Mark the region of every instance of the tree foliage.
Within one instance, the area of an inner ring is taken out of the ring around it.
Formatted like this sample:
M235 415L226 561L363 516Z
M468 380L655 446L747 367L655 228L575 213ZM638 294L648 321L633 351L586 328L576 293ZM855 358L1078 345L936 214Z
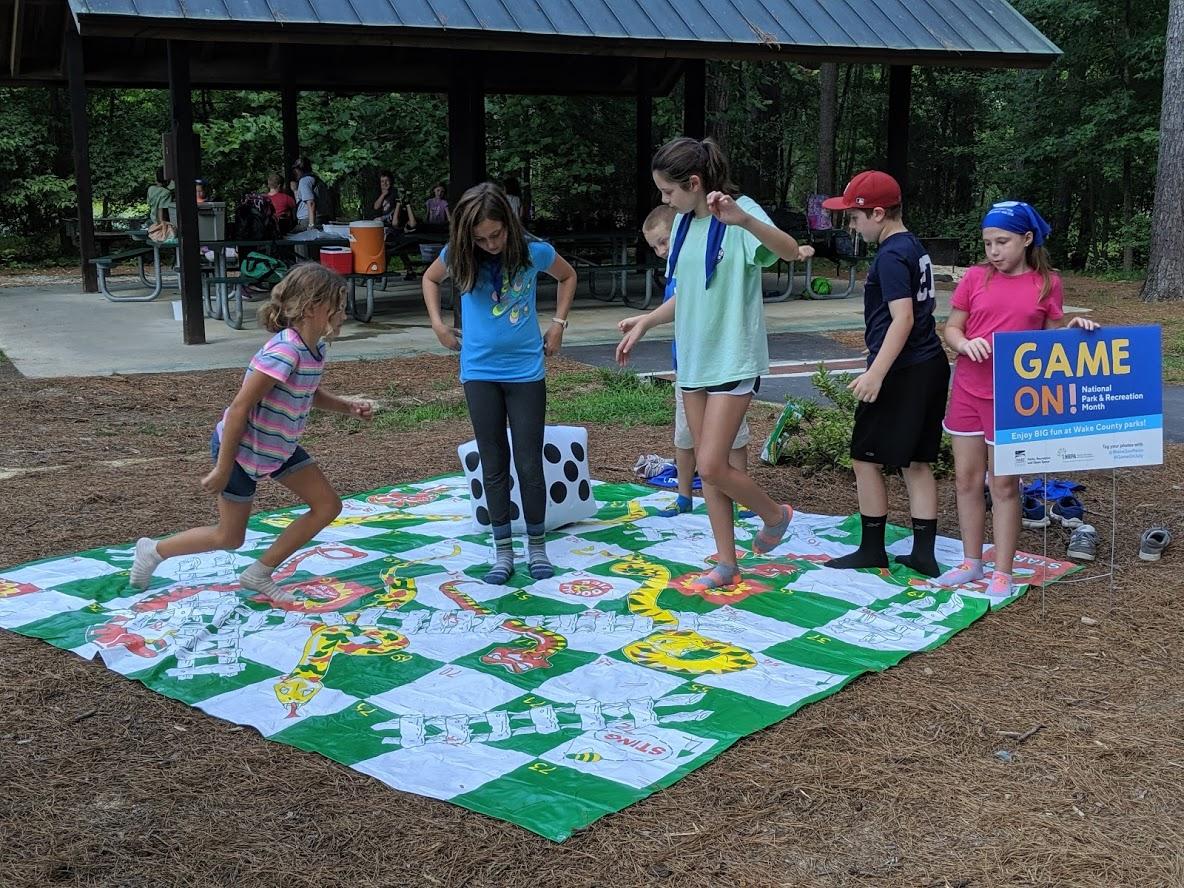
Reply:
M1021 198L1036 204L1054 225L1053 256L1064 267L1098 270L1146 264L1158 147L1167 0L1018 0L1016 7L1065 52L1050 69L1033 71L918 68L914 74L907 219L922 235L958 237L965 262L976 258L980 214L994 199ZM631 224L634 210L634 104L626 98L493 95L486 103L487 157L491 178L517 177L526 188L534 223L581 227ZM362 213L375 198L378 171L387 170L421 209L432 185L448 176L446 98L432 94L342 95L326 92L300 95L300 143L321 176L337 190L343 215ZM820 72L790 61L725 62L708 65L708 127L726 145L742 188L761 201L801 209L818 184ZM69 119L61 90L0 89L0 236L24 235L54 251L61 218L73 214ZM110 215L141 213L170 114L164 91L94 89L88 95L95 210ZM245 192L262 189L267 172L284 172L278 93L246 91L195 91L195 122L202 144L201 171L219 198L234 204ZM840 64L835 70L834 171L838 188L857 170L885 163L888 69L876 66ZM681 90L655 101L654 136L659 143L681 130Z

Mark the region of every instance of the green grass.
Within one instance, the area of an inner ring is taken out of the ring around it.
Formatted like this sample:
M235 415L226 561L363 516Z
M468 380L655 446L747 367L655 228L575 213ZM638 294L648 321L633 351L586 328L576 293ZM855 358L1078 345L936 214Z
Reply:
M600 423L629 427L644 425L670 425L673 421L674 407L672 388L667 385L639 379L631 373L614 369L590 369L556 373L548 378L548 422L565 424ZM406 429L436 422L453 421L467 417L467 408L463 398L456 393L457 383L450 379L431 384L430 389L442 393L437 398L416 404L403 404L397 381L390 383L385 392L388 404L376 414L372 427L379 429ZM355 424L356 420L342 418L346 423Z
M556 374L549 382L548 420L555 423L576 424L583 422L611 424L627 427L642 425L671 425L674 417L673 393L670 386L640 379L631 373L610 368Z
M463 402L437 401L417 405L397 406L384 409L374 416L373 427L381 429L407 429L430 423L459 419L467 416L467 408Z

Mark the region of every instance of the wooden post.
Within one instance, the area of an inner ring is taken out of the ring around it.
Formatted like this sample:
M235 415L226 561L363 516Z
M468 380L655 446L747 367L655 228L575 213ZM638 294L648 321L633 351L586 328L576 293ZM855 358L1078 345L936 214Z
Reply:
M297 107L299 91L291 85L283 85L281 92L281 110L283 157L284 169L282 173L285 189L291 176L291 167L300 155L301 150L299 138L298 112Z
M684 62L684 114L683 135L702 140L707 135L706 120L706 62L702 59L691 59Z
M179 241L178 256L181 266L181 286L183 318L183 340L185 344L202 344L206 342L201 289L200 249L197 208L194 182L197 176L188 44L171 39L167 45L168 66L174 152L178 236Z
M912 68L907 66L894 65L890 67L889 79L887 119L887 147L886 170L897 179L903 194L907 194L908 184L908 151L911 102Z
M636 106L636 156L635 179L636 185L635 222L639 233L641 225L652 208L658 202L655 196L656 192L651 171L651 161L654 148L653 143L653 99L649 90L648 67L644 61L638 61L638 68ZM639 250L645 249L646 245L642 240L638 243Z
M72 134L73 158L76 184L80 261L84 293L95 293L99 292L96 267L91 262L97 255L93 211L93 199L89 161L89 136L83 50L80 36L73 26L67 26L65 45Z
M486 179L486 158L485 97L484 86L477 66L459 57L453 57L448 97L449 157L449 185L450 197L453 206L466 189Z

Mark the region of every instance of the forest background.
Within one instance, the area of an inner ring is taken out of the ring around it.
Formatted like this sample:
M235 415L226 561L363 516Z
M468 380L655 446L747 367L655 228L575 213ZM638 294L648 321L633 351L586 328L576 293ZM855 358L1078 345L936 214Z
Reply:
M1045 70L970 70L930 67L914 69L907 223L923 236L958 238L963 262L975 261L980 215L994 199L1024 199L1039 207L1055 228L1050 246L1059 267L1116 277L1140 277L1148 260L1163 85L1167 0L1019 0L1014 6L1064 51L1061 60ZM810 193L835 193L855 171L885 163L888 68L842 64L811 69L789 61L708 63L708 128L728 149L740 187L764 204L802 210ZM517 177L525 188L533 225L579 229L633 224L634 115L632 99L493 95L486 104L488 169L491 178ZM362 216L377 194L377 172L387 170L420 210L432 186L447 175L446 97L432 94L346 95L302 92L299 109L301 149L339 194L340 217ZM0 265L21 265L74 256L63 220L75 215L68 103L63 89L0 88ZM139 214L160 157L160 136L170 124L165 90L92 89L88 92L95 213L103 217ZM279 94L272 92L196 90L194 120L201 137L202 175L232 207L244 193L261 190L268 172L283 172ZM682 100L678 89L655 102L655 143L680 134Z

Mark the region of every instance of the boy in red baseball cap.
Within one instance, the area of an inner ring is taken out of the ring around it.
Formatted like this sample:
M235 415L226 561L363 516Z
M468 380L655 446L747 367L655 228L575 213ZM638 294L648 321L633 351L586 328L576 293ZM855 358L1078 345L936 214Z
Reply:
M855 552L827 562L831 568L886 568L889 564L884 542L888 502L882 467L900 468L907 486L914 531L912 554L897 556L896 561L930 578L941 573L934 554L937 520L937 490L930 464L937 459L949 382L949 365L934 326L935 293L931 260L919 239L905 228L901 213L901 190L894 177L879 171L864 171L853 178L841 196L823 201L826 209L845 211L850 226L867 241L879 244L864 286L865 342L869 352L867 370L849 385L858 400L850 450L856 475L862 526L861 544Z

